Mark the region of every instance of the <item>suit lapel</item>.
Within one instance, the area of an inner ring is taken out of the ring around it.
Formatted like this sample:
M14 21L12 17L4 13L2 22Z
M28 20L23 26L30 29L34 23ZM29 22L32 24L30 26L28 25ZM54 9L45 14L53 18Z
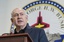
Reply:
M25 32L26 33L30 34L32 32L32 28L30 27L28 27Z

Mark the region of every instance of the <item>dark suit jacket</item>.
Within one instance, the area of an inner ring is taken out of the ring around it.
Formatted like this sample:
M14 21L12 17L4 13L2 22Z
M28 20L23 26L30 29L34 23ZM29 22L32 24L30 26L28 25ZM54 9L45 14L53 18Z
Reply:
M25 33L28 33L32 39L33 41L34 42L48 42L47 38L43 29L39 28L31 27L27 24L25 31ZM21 33L21 30L18 32ZM16 34L16 33L15 32L15 34Z

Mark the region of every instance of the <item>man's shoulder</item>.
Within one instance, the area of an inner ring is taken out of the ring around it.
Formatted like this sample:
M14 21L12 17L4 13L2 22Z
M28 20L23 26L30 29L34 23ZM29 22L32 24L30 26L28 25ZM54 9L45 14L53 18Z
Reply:
M38 28L29 26L29 24L27 24L27 28L35 30L44 30L42 28Z
M45 33L44 29L41 28L31 27L31 29L34 33L43 35Z

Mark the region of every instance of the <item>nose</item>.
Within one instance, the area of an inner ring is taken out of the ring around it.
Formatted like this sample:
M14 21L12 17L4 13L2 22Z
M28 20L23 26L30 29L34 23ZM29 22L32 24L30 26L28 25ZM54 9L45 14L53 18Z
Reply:
M19 19L23 18L22 17L19 13L18 18Z

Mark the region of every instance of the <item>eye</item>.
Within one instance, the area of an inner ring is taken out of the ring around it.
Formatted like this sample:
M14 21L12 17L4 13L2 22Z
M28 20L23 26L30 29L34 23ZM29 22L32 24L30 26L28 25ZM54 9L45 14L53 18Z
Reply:
M21 16L25 14L21 13L20 13Z
M18 16L18 13L17 13L13 15L14 17Z

